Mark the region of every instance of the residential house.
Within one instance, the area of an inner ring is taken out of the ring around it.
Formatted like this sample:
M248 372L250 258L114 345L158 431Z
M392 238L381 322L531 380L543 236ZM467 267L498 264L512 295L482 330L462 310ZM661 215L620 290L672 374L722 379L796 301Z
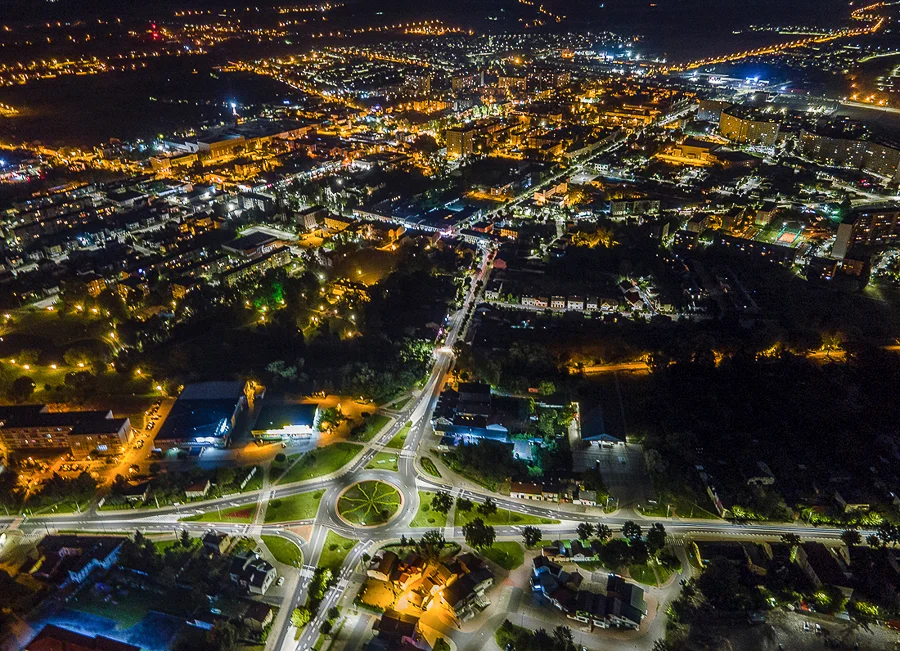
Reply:
M186 487L185 492L186 499L198 499L206 497L211 487L210 480L204 480L206 481L197 482Z
M367 644L366 649L370 651L431 651L431 646L423 636L419 627L419 618L392 610L387 610L373 628L378 631L377 636Z
M244 625L250 630L257 633L262 633L267 626L274 620L274 614L272 608L265 603L253 601L248 603L247 608L241 619Z
M229 573L230 580L252 594L264 595L278 575L276 570L270 563L254 553L247 552L233 557Z
M381 550L375 554L367 570L367 575L374 579L386 582L390 580L394 569L398 561L397 555L393 552L386 550Z
M228 547L231 541L231 535L214 530L210 530L205 533L202 540L203 547L206 552L210 554L220 555L224 553Z
M47 535L37 544L37 551L40 556L35 566L34 576L48 580L62 587L72 584L82 584L94 570L107 571L115 564L126 538L118 536Z
M83 634L48 623L33 640L25 645L24 651L140 651L140 647L122 642L103 636L92 636Z

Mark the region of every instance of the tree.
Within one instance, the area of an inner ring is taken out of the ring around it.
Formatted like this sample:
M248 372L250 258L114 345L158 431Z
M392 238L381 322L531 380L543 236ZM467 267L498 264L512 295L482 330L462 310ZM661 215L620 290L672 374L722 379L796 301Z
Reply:
M492 546L496 537L495 531L493 527L485 524L482 518L476 518L462 527L466 542L472 547L478 549L482 549Z
M567 627L561 625L554 628L553 633L553 651L574 651L575 647L571 630Z
M849 547L860 545L862 541L862 536L858 530L854 529L847 529L841 533L841 540Z
M642 534L642 528L636 523L630 520L623 523L621 531L625 537L632 541L641 538Z
M587 522L583 522L578 525L576 530L579 538L584 541L588 540L592 536L594 532L594 527L591 523Z
M881 539L877 534L871 534L866 537L866 543L871 547L876 549L882 547L883 543Z
M179 542L182 547L187 548L191 547L191 537L187 529L182 529Z
M666 545L666 531L664 527L661 523L654 523L649 529L646 535L646 541L649 552L654 555L660 551Z
M489 517L490 516L496 513L498 509L492 498L488 497L483 504L479 505L478 510L481 514Z
M29 376L20 376L13 381L9 388L8 393L9 398L14 402L18 403L25 402L31 398L34 392L36 386L34 381Z
M234 625L228 622L217 621L212 628L208 631L206 636L207 642L215 651L231 651L237 648L239 637L237 629Z
M287 460L287 456L284 453L280 452L275 455L274 460L275 462L279 463L283 463Z
M531 548L537 545L542 539L542 532L539 528L532 526L525 526L522 530L523 540L527 548Z
M797 534L791 533L786 533L781 536L781 542L793 548L799 546L801 543L801 539Z
M236 470L232 468L221 468L217 470L216 476L217 484L221 486L226 486L231 484L235 481L236 475Z
M739 596L741 591L738 570L728 559L717 557L712 559L707 567L697 580L697 586L713 607L727 609L735 609L741 605Z
M595 535L600 541L604 542L608 540L612 537L612 532L611 528L607 525L603 524L598 524L595 528Z
M311 620L311 614L308 608L301 606L294 609L291 616L291 624L297 628L302 628Z
M453 505L453 498L447 491L440 491L435 493L432 499L431 506L436 511L445 514L449 512Z
M885 545L896 544L900 543L900 528L893 524L888 522L884 522L877 527L876 533Z
M425 559L430 561L437 560L446 545L443 533L437 529L426 531L423 535L419 543L420 551Z
M457 510L465 512L471 511L473 507L473 502L467 498L461 497L457 497L456 504Z

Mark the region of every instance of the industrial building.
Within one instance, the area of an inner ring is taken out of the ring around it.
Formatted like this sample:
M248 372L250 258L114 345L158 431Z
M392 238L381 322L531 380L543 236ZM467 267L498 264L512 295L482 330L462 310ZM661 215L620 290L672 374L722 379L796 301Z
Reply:
M191 384L186 386L175 403L155 439L155 446L162 449L181 448L185 449L210 447L223 448L227 446L238 418L253 403L253 390L249 382L241 381L220 381Z

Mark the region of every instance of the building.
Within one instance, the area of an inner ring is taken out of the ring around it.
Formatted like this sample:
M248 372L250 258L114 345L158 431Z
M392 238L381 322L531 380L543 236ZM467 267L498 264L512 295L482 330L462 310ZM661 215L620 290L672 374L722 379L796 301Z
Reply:
M647 612L643 589L638 585L626 582L621 576L610 574L607 578L606 594L580 589L583 578L578 572L570 573L563 570L561 565L551 560L543 554L534 558L531 580L532 591L540 595L569 618L584 623L590 623L599 628L618 628L634 630L638 628Z
M718 100L700 100L699 103L697 118L702 121L719 123L721 117L722 111L731 107L732 105L730 102Z
M244 625L250 630L256 633L262 633L265 629L274 619L274 613L271 607L267 604L256 601L250 601L241 619Z
M277 577L277 572L271 564L254 553L248 552L242 555L238 555L233 558L229 572L229 578L235 584L245 589L252 594L264 595Z
M202 539L202 544L205 551L210 554L221 555L226 551L231 542L231 536L227 533L220 532L215 530L211 530L206 532Z
M276 237L260 231L257 231L238 238L223 245L223 250L251 259L256 259L276 249L280 245Z
M266 441L296 439L310 439L316 430L320 414L318 405L312 404L270 403L266 402L262 407L252 430L253 437L257 440Z
M610 212L611 216L616 217L635 215L655 215L659 214L661 204L659 200L651 200L646 199L642 200L614 200L610 202Z
M226 447L238 416L252 404L253 392L249 382L208 382L186 385L155 438L155 446L165 449L180 448Z
M833 133L826 130L818 131L802 130L799 139L800 150L803 156L817 162L832 166L852 168L882 176L894 182L900 181L900 147L886 142L877 142L869 139L842 137L843 133Z
M717 143L703 140L693 137L688 137L674 147L673 154L677 157L702 164L712 164L717 162L715 153L721 146Z
M297 213L296 218L296 223L309 231L316 230L322 226L328 213L327 209L319 205L314 205L304 209Z
M286 246L277 246L268 252L253 258L246 262L223 273L220 280L228 287L232 287L249 278L263 274L269 270L279 268L288 264L292 258L290 248Z
M432 416L432 422L435 432L446 434L464 442L473 439L488 439L506 442L510 433L509 424L516 417L500 407L507 406L502 400L495 401L492 396L490 385L478 383L459 383L457 392L451 389L443 391L439 398L437 406Z
M140 651L140 647L125 643L103 636L92 636L86 635L50 624L47 624L35 638L24 647L24 651Z
M206 497L211 487L211 482L207 479L190 485L185 488L185 495L187 499L200 499Z
M50 412L47 405L0 406L0 440L9 450L30 451L52 450L67 451L79 459L90 455L111 456L121 454L131 439L132 433L129 418L115 419L111 411L92 411Z
M514 498L539 501L560 502L560 488L557 484L552 484L528 482L512 482L510 486L510 496Z
M47 535L37 545L38 558L34 572L34 576L54 583L60 587L65 587L71 584L82 584L94 570L108 571L115 563L126 538L118 536Z
M833 247L833 256L838 259L845 258L850 248L856 245L873 246L891 245L900 241L900 206L882 206L860 207L852 211L839 225L835 243Z
M720 134L732 141L745 144L757 145L767 147L774 147L777 141L779 132L779 123L765 118L756 110L743 107L733 107L722 112L719 127Z
M404 651L429 650L430 648L419 627L419 618L415 616L388 609L374 626L378 635L366 645L367 651L391 651L400 650Z
M445 136L447 147L447 155L456 158L464 157L474 153L475 136L476 130L470 127L458 127L449 129L445 132Z

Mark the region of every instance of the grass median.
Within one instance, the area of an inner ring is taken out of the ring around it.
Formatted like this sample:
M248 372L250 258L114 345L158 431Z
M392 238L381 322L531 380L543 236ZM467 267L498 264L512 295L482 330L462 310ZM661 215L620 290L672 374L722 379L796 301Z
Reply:
M442 528L446 526L447 519L447 515L434 510L432 505L432 501L436 493L419 491L419 509L410 524L413 527L425 527Z
M462 526L475 519L480 518L488 525L496 526L501 525L527 525L550 524L559 524L559 520L518 513L503 509L499 509L494 513L490 515L485 515L479 512L476 504L470 511L460 511L457 507L455 522L455 526Z
M283 564L298 567L302 567L302 553L299 547L293 542L287 539L277 536L261 535L262 541L274 557L276 561Z
M322 448L318 448L307 453L295 464L286 471L278 480L278 484L292 483L312 479L333 473L345 466L360 452L362 446L353 443L343 442L338 442Z
M311 519L315 517L324 491L319 490L312 492L302 493L282 498L273 499L269 501L264 521L266 524Z

